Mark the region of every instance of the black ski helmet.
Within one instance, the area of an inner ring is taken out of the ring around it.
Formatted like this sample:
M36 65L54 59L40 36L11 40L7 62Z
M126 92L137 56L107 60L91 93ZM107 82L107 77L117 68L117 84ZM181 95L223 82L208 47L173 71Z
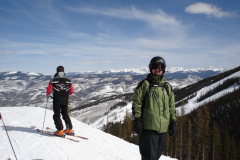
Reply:
M157 57L153 57L151 60L149 64L149 69L152 74L152 68L153 64L159 64L163 65L163 70L162 68L163 72L163 75L165 73L166 65L165 61L162 57L156 56Z

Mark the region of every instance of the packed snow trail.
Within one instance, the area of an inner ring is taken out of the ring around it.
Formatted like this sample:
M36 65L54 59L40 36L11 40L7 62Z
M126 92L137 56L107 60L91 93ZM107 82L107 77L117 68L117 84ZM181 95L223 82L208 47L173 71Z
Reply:
M197 99L201 97L199 96L206 94L209 90L213 90L215 88L219 85L220 85L225 81L228 79L236 77L240 77L240 71L237 72L217 82L203 88L196 92L197 94L196 96L191 99L189 99L187 104L184 105L185 110L185 114L187 114L196 109L201 105L205 104L203 103L208 103L208 102L218 98L227 93L233 92L233 91L239 87L237 84L235 84L232 86L217 93L205 99L200 102L197 102ZM182 107L178 107L176 110L180 113L180 108ZM182 99L187 99L187 97L186 97Z
M37 107L0 107L0 111L4 120L6 127L18 160L24 160L37 159L52 160L56 159L61 160L96 160L140 160L141 158L139 151L138 146L127 142L121 139L87 125L73 118L72 119L74 132L78 135L88 137L88 140L80 139L74 136L73 138L81 141L77 143L63 138L50 135L46 135L41 136L41 133L36 131L37 128L42 128L43 122L43 117L46 109ZM0 122L0 139L1 143L0 150L0 160L16 159L12 150L2 122ZM51 128L55 128L54 123L52 118L53 114L52 110L47 110L45 125ZM159 160L170 160L171 158L163 156Z

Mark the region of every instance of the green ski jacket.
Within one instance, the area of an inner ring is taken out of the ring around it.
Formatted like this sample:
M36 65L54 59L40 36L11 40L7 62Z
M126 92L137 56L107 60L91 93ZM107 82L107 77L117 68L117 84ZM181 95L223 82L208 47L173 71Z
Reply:
M168 93L164 87L159 87L159 86L164 84L165 80L165 77L155 76L152 74L148 74L147 77L155 86L153 86L149 95L147 92L148 89L150 84L149 84L148 80L144 80L140 82L134 92L132 111L134 119L135 118L140 118L142 122L143 126L143 129L154 130L160 132L158 133L163 133L167 132L170 119L171 120L176 121L175 110L175 103L174 94L172 90L170 85L167 83Z

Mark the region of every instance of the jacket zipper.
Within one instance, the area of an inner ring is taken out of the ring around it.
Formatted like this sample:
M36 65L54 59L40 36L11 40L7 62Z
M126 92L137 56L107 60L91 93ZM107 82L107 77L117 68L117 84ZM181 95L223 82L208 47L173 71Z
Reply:
M159 133L161 129L161 117L160 119L161 115L161 106L160 102L158 103L158 99L160 99L160 94L158 95L154 89L155 97L159 107L159 116L160 124ZM156 87L155 88L156 90Z

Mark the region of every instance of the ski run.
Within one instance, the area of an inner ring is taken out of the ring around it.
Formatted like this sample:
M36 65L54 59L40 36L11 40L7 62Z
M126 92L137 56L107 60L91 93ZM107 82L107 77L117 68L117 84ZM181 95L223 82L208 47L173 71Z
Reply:
M232 86L217 93L212 96L211 96L200 102L197 102L197 99L202 95L206 94L209 90L213 90L215 88L219 85L220 85L225 81L228 79L236 77L240 77L240 71L237 72L217 82L203 88L196 93L197 95L193 98L187 101L189 102L184 106L185 110L185 114L187 114L194 110L199 106L203 104L218 98L227 93L233 92L233 91L239 87L237 84L235 84ZM175 109L180 113L181 106ZM188 97L184 98L185 99Z
M76 142L63 138L46 134L41 135L41 132L37 132L37 129L42 129L45 111L45 108L33 107L0 107L0 111L2 115L2 120L0 120L0 139L1 143L0 150L0 160L14 160L15 158L14 151L18 160L30 160L34 159L49 160L116 160L140 160L141 158L138 146L127 142L119 138L106 133L100 130L87 125L73 118L72 117L73 128L76 135L89 138L87 140L72 136L65 136L80 141ZM44 131L49 131L45 128L48 127L53 129L55 128L54 123L52 118L53 114L52 110L47 110L46 115ZM160 160L169 160L173 158L165 156L161 156ZM3 122L5 125L8 132L7 136ZM8 134L11 141L11 144L8 138Z

